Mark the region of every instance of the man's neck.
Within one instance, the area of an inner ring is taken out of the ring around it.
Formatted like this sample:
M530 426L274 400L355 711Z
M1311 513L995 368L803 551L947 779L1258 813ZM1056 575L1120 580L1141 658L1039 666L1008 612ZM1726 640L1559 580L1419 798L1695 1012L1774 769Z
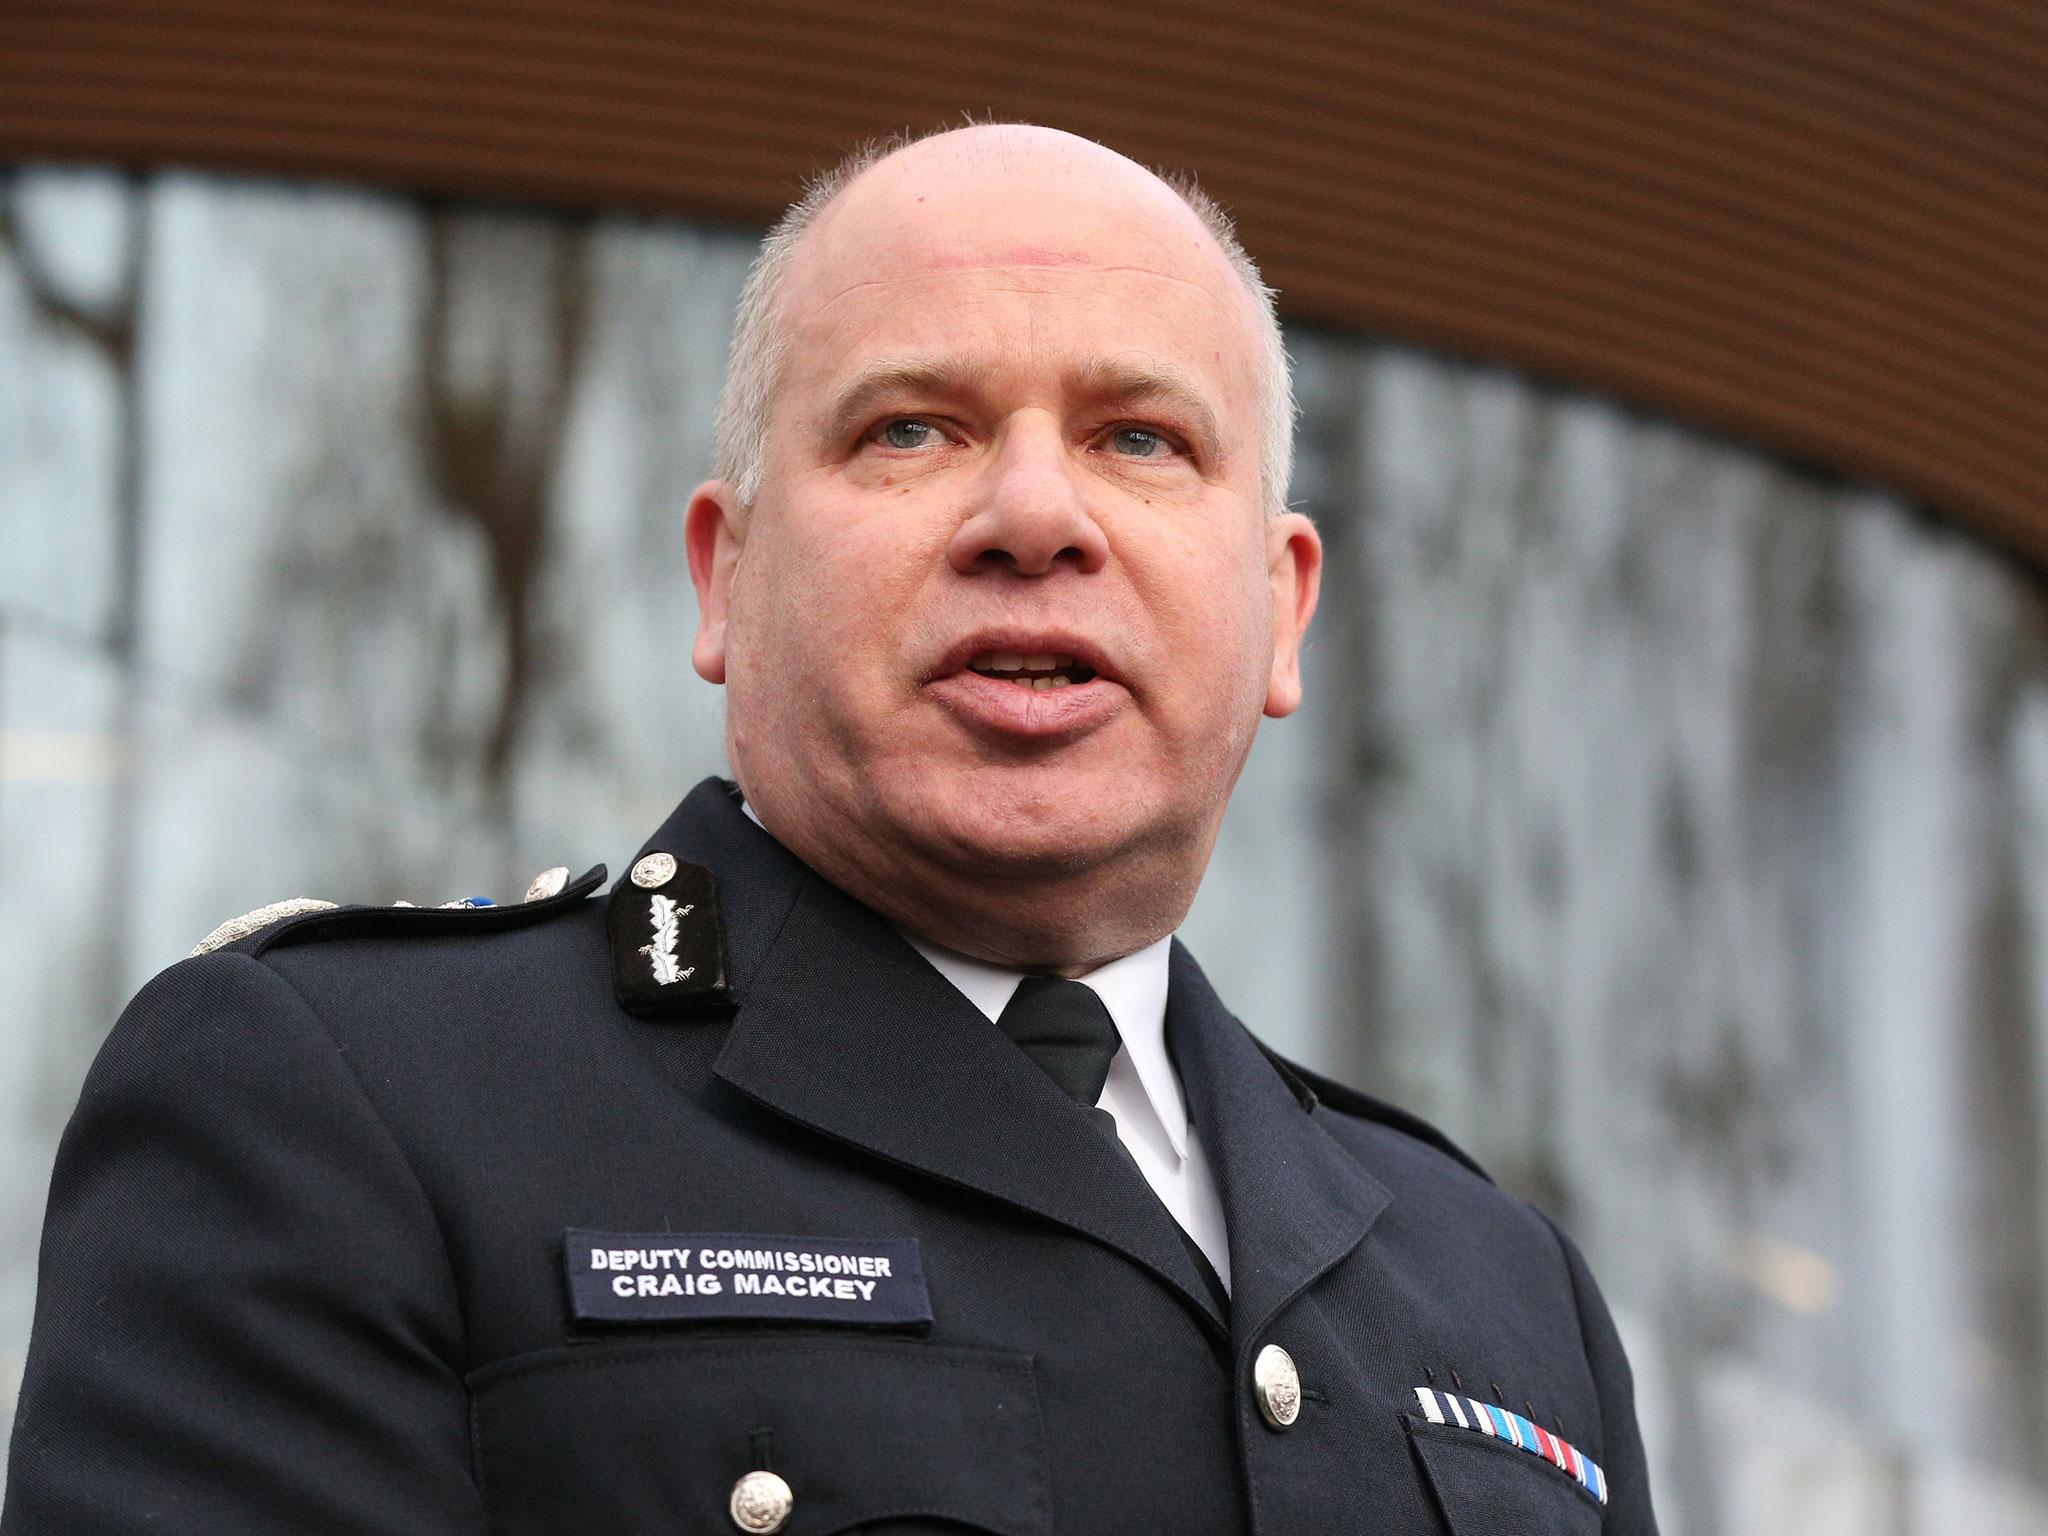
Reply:
M1124 923L1097 943L1078 950L1062 936L1059 942L1037 941L992 914L952 905L953 921L940 930L938 923L920 920L919 915L840 880L779 837L767 826L751 802L741 795L741 808L750 821L820 874L880 914L918 947L930 945L976 963L1019 973L1080 979L1103 967L1164 941L1178 923L1163 926ZM1045 958L1034 957L1039 950L1048 951Z

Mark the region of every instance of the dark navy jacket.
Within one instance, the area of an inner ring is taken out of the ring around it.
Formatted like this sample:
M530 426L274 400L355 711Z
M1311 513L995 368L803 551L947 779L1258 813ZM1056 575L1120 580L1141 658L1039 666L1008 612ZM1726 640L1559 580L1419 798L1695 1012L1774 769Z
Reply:
M1649 1536L1653 1527L1624 1354L1582 1260L1543 1214L1496 1188L1418 1121L1327 1084L1321 1095L1262 1050L1175 946L1166 1035L1227 1212L1233 1293L1222 1317L1161 1204L1090 1119L878 917L821 880L745 818L727 787L706 782L647 844L716 874L730 1005L646 1019L620 1006L607 907L644 892L587 900L601 870L548 901L475 911L346 908L294 918L161 974L129 1006L96 1063L60 1152L50 1197L35 1328L11 1453L3 1533L602 1533L732 1531L726 1500L738 1476L766 1464L790 1484L795 1536L855 1529L1105 1532ZM930 1321L868 1327L822 1316L597 1321L578 1314L563 1265L579 1231L917 1242ZM1255 1410L1251 1362L1269 1342L1288 1350L1302 1378L1300 1418L1276 1431Z

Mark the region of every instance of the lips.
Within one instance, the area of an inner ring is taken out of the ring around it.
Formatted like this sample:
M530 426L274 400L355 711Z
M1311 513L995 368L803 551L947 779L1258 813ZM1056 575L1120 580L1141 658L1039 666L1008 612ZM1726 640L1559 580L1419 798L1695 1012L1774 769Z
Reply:
M1131 695L1097 647L1075 635L995 632L969 637L955 646L927 685L928 693L974 733L1015 745L1052 744L1078 737L1106 723L1129 703Z

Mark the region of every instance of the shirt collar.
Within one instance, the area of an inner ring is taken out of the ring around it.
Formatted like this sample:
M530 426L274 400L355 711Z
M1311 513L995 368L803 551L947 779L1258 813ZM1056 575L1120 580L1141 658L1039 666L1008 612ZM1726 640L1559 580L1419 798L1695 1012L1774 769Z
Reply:
M1183 1095L1166 1048L1164 1032L1171 939L1169 935L1141 949L1100 966L1079 979L1095 991L1111 1015L1150 1106L1177 1157L1186 1159L1188 1119ZM992 1022L997 1020L1026 973L985 962L905 934L906 940ZM750 804L742 802L743 813L766 830Z

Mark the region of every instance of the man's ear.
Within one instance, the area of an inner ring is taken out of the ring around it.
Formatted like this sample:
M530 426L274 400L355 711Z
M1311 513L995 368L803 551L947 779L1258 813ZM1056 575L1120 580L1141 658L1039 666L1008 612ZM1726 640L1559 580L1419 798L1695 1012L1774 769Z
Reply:
M704 482L693 492L685 514L685 537L688 562L699 608L699 623L692 659L696 672L709 683L724 684L726 676L727 629L734 573L745 538L745 526L733 485L716 479Z
M1264 713L1278 719L1292 713L1301 703L1302 689L1299 661L1303 638L1317 606L1322 565L1322 548L1318 534L1308 518L1298 513L1284 513L1270 520L1267 527L1267 559L1273 599L1273 661Z

